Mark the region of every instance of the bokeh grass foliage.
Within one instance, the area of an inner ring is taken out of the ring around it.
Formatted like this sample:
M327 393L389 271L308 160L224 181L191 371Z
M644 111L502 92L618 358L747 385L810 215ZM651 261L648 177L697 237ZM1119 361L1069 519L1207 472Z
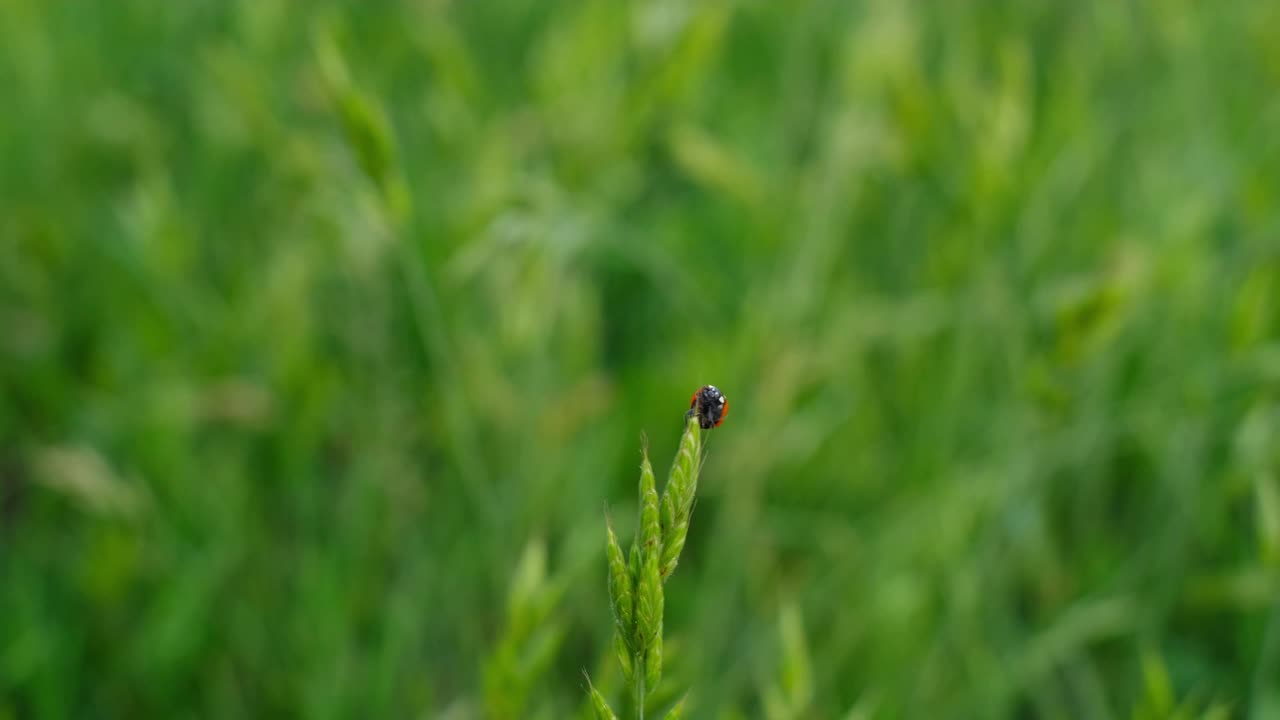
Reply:
M665 586L663 688L691 689L688 718L1280 716L1280 342L1280 3L1249 0L914 1L910 0L652 0L73 2L5 0L0 18L0 718L301 717L590 718L584 671L609 698L624 689L611 644L601 510L608 503L622 538L633 534L635 442L646 431L655 457L673 457L689 392L710 381L728 394L735 412L714 435L680 569Z

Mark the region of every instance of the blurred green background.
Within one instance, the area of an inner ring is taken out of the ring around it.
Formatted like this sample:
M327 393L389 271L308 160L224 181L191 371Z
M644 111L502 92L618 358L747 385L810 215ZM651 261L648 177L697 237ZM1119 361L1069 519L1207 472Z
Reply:
M733 413L713 435L687 551L667 590L667 671L653 708L691 689L691 718L1041 718L1280 717L1280 342L1280 3L1245 0L1089 0L1081 2L547 0L306 3L271 0L82 3L6 0L0 21L0 718L586 718L583 669L613 698L623 693L610 642L603 550L605 508L630 537L642 432L664 478L691 391L707 381L726 391Z

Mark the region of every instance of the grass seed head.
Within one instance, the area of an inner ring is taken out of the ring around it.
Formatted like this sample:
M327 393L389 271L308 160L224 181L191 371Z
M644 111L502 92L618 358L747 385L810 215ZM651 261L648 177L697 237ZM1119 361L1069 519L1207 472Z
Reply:
M628 555L624 558L616 533L607 517L607 562L609 573L609 591L615 623L613 645L627 681L634 686L638 716L643 717L644 697L656 691L661 679L663 646L664 582L674 569L686 541L702 458L701 431L697 418L689 418L664 491L659 497L646 443L643 448L639 492L639 525ZM598 719L614 717L601 695L592 687L592 701ZM684 703L682 699L665 717L676 720L683 716Z

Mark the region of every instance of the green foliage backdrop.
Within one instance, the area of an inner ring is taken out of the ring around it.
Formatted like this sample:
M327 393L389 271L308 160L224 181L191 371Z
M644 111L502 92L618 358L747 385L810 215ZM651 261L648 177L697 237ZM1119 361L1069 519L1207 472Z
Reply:
M704 381L721 386L733 407L714 433L680 570L666 587L665 686L691 689L688 718L1280 717L1280 343L1280 4L1250 0L915 1L903 0L650 0L83 2L6 0L0 17L0 718L587 718L586 669L604 694L619 697L603 552L605 507L630 537L642 431L660 463L673 456L688 395Z

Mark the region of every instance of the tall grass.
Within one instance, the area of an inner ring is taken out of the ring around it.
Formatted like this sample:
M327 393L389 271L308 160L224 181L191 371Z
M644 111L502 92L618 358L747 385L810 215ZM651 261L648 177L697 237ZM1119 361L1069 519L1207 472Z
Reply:
M635 484L635 427L663 428L690 378L734 387L734 423L716 436L674 579L663 587L661 681L645 707L662 711L689 689L689 718L1135 718L1226 706L1234 716L1274 717L1280 707L1280 321L1280 101L1280 4L1253 0L1006 1L812 0L797 3L655 0L60 2L5 0L0 18L0 718L345 717L584 719L593 714L578 669L622 712L635 694L613 652L599 513L603 495L620 539L643 533ZM676 432L651 437L654 458L676 457Z

